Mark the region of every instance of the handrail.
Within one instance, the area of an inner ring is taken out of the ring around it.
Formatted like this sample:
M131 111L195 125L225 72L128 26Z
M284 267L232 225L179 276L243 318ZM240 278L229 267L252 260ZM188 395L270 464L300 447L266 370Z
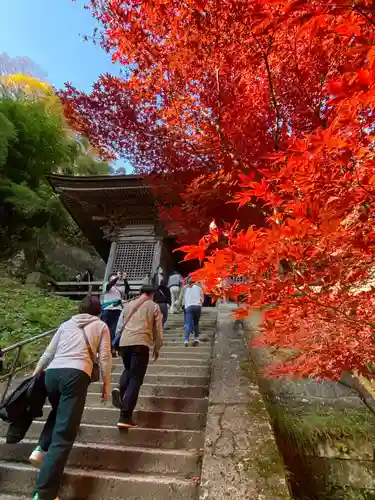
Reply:
M68 286L87 285L103 286L103 281L90 281L92 282L84 281L56 281L56 285L59 286Z
M1 404L3 402L8 392L10 386L16 374L24 370L35 363L39 357L27 362L21 366L17 366L23 347L46 337L51 336L58 330L56 328L31 337L16 343L1 350L2 357L6 354L11 352L16 351L15 356L12 362L10 369L4 374L0 376L0 383L6 381L5 389L3 391L1 395L0 402Z

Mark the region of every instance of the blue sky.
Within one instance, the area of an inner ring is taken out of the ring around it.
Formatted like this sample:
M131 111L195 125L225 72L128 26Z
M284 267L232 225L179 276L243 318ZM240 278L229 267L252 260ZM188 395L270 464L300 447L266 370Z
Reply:
M82 40L83 34L91 35L96 23L89 11L83 8L83 0L79 0L75 3L70 0L0 0L0 53L5 52L11 57L20 56L26 56L33 60L46 73L48 81L56 87L61 88L67 80L82 90L89 91L92 84L102 72L118 73L118 69L112 64L110 56L90 41L86 42ZM121 166L123 162L119 161L115 163Z

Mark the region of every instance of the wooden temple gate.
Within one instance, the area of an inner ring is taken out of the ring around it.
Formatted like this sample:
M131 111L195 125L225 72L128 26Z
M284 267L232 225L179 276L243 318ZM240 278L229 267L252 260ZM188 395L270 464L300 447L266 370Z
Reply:
M127 273L129 284L133 290L138 290L142 282L147 274L153 275L160 264L168 275L175 266L175 260L172 254L173 241L164 230L158 218L155 199L150 186L143 183L141 177L137 175L80 177L53 175L48 178L52 187L85 235L106 263L105 281L114 272L121 270Z

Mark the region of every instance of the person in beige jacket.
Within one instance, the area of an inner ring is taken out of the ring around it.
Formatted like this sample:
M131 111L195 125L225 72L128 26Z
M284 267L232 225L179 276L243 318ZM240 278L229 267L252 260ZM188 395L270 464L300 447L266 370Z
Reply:
M112 405L121 410L118 424L118 428L127 428L138 427L132 417L148 366L150 349L153 349L153 359L157 360L163 341L162 314L159 307L153 300L155 289L150 285L143 285L141 289L141 295L136 299L125 304L118 323L116 335L121 335L120 342L120 353L124 365L124 369L119 382L119 387L112 390Z

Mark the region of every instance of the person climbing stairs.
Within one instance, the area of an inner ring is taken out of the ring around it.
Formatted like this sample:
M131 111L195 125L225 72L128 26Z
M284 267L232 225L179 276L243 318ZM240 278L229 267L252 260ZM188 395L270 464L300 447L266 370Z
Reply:
M141 500L174 499L197 500L208 403L212 346L215 333L217 312L215 308L203 308L200 325L201 329L201 343L195 347L184 348L184 323L182 315L171 315L166 326L163 347L156 362L150 362L134 415L139 427L128 430L118 430L118 411L109 403L100 403L101 383L90 385L80 431L69 458L60 495L61 500L95 500L114 499ZM24 441L16 445L6 445L4 437L0 438L0 500L31 499L37 470L27 461L35 446L48 411L46 407L42 420L33 423ZM112 387L117 386L122 370L122 362L118 358L114 363L112 374ZM6 435L7 425L1 422L0 427L1 437Z

